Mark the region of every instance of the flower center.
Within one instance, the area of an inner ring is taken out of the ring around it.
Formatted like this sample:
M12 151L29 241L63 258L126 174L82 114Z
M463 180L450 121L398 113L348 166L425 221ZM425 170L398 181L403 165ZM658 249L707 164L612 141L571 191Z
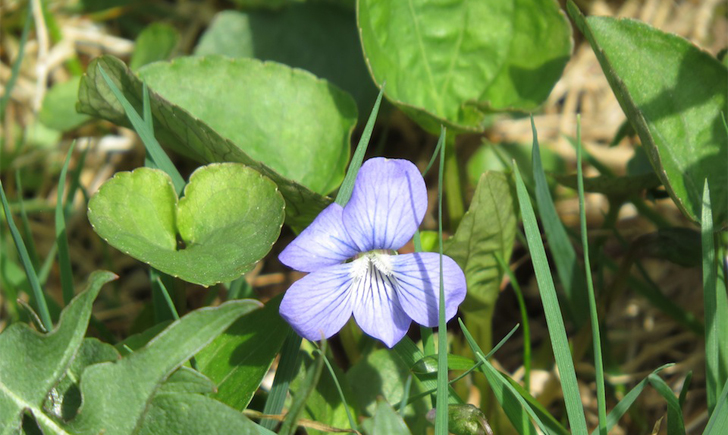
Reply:
M354 280L360 280L375 273L378 275L383 275L388 277L392 277L393 268L389 252L388 250L373 250L358 255L352 262L351 275Z

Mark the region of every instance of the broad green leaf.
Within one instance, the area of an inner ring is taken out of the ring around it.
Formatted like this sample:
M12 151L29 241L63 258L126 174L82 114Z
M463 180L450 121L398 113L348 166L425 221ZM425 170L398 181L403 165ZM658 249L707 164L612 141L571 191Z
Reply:
M152 400L163 382L179 367L240 317L261 306L258 302L250 300L228 302L216 308L205 308L194 311L173 323L146 346L116 362L97 364L87 368L82 374L81 385L83 404L79 414L69 425L72 432L79 434L95 434L100 433L131 434L143 426L151 431L154 420L145 421L146 414L155 407ZM183 406L177 408L176 414L199 412L195 407Z
M162 272L205 286L238 278L266 255L277 238L283 221L284 203L274 184L256 171L239 164L228 163L205 166L194 172L185 188L184 197L178 201L169 176L158 169L140 168L130 172L120 172L104 184L89 202L88 217L96 232L113 246L125 253L151 265ZM184 245L178 246L178 235Z
M333 4L317 2L307 2L290 5L277 12L263 11L240 12L236 11L223 11L217 14L195 48L194 55L209 55L216 54L234 57L254 58L279 62L289 66L306 70L333 83L352 95L357 102L360 115L367 116L378 94L365 64L357 30L355 12Z
M380 0L360 0L358 4L358 20L364 52L371 72L377 84L387 83L386 96L424 127L433 133L439 131L441 123L456 130L481 131L487 112L505 110L532 110L545 100L562 71L570 55L572 45L570 25L554 0L489 0L475 1L457 0L444 3L432 0L413 0L405 2L392 2Z
M468 294L461 308L466 312L480 310L495 303L503 273L496 259L496 254L505 259L510 259L516 232L517 216L517 208L511 186L506 175L499 172L487 172L481 176L468 212L464 216L454 236L446 242L444 253L454 259L461 267L465 273L468 286Z
M702 188L705 177L710 181L714 221L719 228L728 223L728 141L722 123L721 113L728 113L728 68L715 58L681 37L663 32L635 20L600 17L585 18L571 1L568 9L577 26L589 41L622 108L638 134L655 171L682 212L694 222L700 223Z
M10 326L0 334L0 433L19 433L23 412L27 410L34 416L39 426L50 434L63 432L53 420L44 414L42 408L46 396L59 381L69 367L83 340L91 313L93 302L104 284L116 278L114 274L107 272L95 272L89 277L87 290L79 294L62 312L59 323L53 331L47 334L41 334L33 330L25 324L17 323Z
M137 432L141 435L173 434L180 435L231 434L242 435L257 435L262 433L258 426L238 411L208 397L197 394L166 394L157 394L150 404L142 428Z
M81 404L81 395L79 387L79 382L82 372L86 367L97 363L117 360L121 357L114 347L95 338L85 338L73 359L71 364L62 379L48 394L44 407L48 413L67 421L75 416Z
M238 146L252 158L262 162L280 174L298 182L320 194L329 193L341 183L350 153L350 139L357 117L357 109L351 97L333 85L306 72L272 62L262 62L252 59L232 59L219 56L179 58L171 62L161 62L149 65L140 70L140 76L156 93L172 103L184 108Z
M45 95L41 109L38 115L40 121L46 126L52 129L60 131L67 131L72 130L90 119L88 115L77 113L75 108L81 77L74 77L65 82L54 84Z
M166 394L183 393L192 394L199 393L210 394L216 392L216 384L202 373L182 365L171 375L165 381L160 387L157 394Z
M235 162L242 163L260 172L273 180L277 185L286 202L286 223L300 229L308 225L331 201L301 184L285 177L265 164L255 160L238 145L186 110L168 101L150 89L151 108L157 138L164 144L188 155L203 163L220 162ZM124 110L105 82L99 71L98 66L102 66L115 84L119 87L138 113L142 113L142 83L120 60L110 56L103 56L92 61L81 83L77 107L79 111L103 118L120 125L130 126ZM308 120L302 131L306 131L309 124L318 124L320 119ZM312 169L321 172L323 167ZM278 113L271 117L278 119ZM239 125L235 125L237 129L242 131ZM274 130L278 126L269 126ZM267 121L276 122L273 118Z
M376 415L378 407L377 398L383 398L391 405L397 404L402 400L407 379L411 375L408 368L391 351L380 349L369 354L350 368L345 376L352 390L355 399L362 411L371 416ZM429 410L429 398L423 397L412 402L406 407L404 417L414 433L424 433L429 424L423 417ZM413 376L409 397L424 391L419 381Z
M146 27L138 36L135 42L134 52L132 54L129 66L132 70L136 71L143 66L153 62L166 60L170 59L179 41L180 36L176 29L169 24L161 23L153 23Z
M239 319L227 330L196 355L198 369L218 385L214 398L236 409L242 410L246 408L279 351L287 334L290 329L277 312L281 297L279 297L267 303L265 307Z
M394 410L390 404L380 399L377 403L376 410L373 417L373 425L370 433L373 435L379 434L398 435L411 435L411 433L401 416Z

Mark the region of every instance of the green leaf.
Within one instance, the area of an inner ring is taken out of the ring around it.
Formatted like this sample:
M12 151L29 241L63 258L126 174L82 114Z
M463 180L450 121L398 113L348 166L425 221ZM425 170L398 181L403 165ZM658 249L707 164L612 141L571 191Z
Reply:
M163 382L179 367L240 317L259 307L259 302L250 300L228 302L216 308L204 308L193 312L173 323L145 347L116 362L96 364L86 369L81 378L83 405L78 415L70 424L73 433L83 434L100 433L129 434L139 429L143 423L146 428L156 425L153 411L145 421L145 415L159 405L156 399L153 406L152 400ZM205 411L204 404L195 403L200 409L187 405L178 406L173 416L184 419L186 413L193 415ZM162 401L167 394L161 394L158 399ZM184 400L174 395L177 402Z
M584 411L581 401L571 351L569 346L565 327L544 246L528 192L522 180L518 167L514 165L514 172L519 206L521 211L524 229L544 310L555 360L561 377L561 383L567 412L568 420L575 435L586 435L587 431Z
M260 172L273 180L277 185L286 202L286 223L299 229L307 226L331 201L301 184L283 176L265 164L253 159L234 142L224 137L207 124L180 107L171 103L150 90L151 110L154 119L155 133L159 141L204 163L219 162L235 162L242 163ZM111 91L101 75L98 66L102 66L112 80L120 89L138 113L142 113L142 83L120 60L110 56L103 56L92 61L81 83L79 94L78 110L126 126L130 125L123 108ZM307 121L301 131L306 131L309 125L322 125L317 118ZM279 114L275 114L267 121L274 122L280 118ZM235 128L242 132L240 125L236 123ZM280 126L268 126L272 129L281 129ZM311 169L322 173L321 167ZM269 152L270 157L277 154Z
M231 59L218 56L181 58L168 62L155 63L140 70L140 76L156 93L172 103L184 108L234 143L254 159L262 162L277 172L321 194L329 193L341 183L350 154L350 139L357 117L357 109L351 97L333 85L308 73L272 62L265 63L252 59Z
M161 386L157 394L188 393L191 394L197 393L210 394L216 391L216 384L205 375L188 367L182 366L165 380Z
M497 298L503 273L496 259L496 254L505 259L510 258L516 233L517 215L517 208L511 186L506 175L499 172L487 172L482 175L478 184L469 209L465 215L454 236L446 242L444 253L454 259L461 267L465 273L468 286L468 294L464 303L461 307L465 312L480 310L487 306L492 306Z
M129 65L131 69L135 71L145 65L158 61L169 60L179 41L180 36L176 29L169 24L161 23L153 23L146 27L137 37Z
M91 313L93 302L104 284L116 278L114 274L107 272L95 272L89 277L87 289L74 298L62 313L57 327L49 334L41 334L31 329L25 324L17 323L6 328L0 336L0 433L15 433L20 430L23 412L27 410L32 413L41 428L50 433L58 433L63 432L53 420L43 413L42 406L46 396L62 377L68 368L82 343Z
M394 410L390 404L380 399L377 403L376 410L373 417L373 424L370 433L375 434L402 435L411 435L411 433L401 416Z
M183 198L178 201L169 176L160 170L140 168L130 172L120 172L104 184L89 202L88 217L96 232L114 247L168 274L205 286L238 278L266 255L278 237L283 220L284 203L273 183L257 172L240 164L211 164L192 173ZM177 236L185 243L183 247L178 246Z
M81 395L79 387L79 382L82 372L86 367L97 363L117 360L121 357L114 347L95 338L84 338L66 373L58 384L48 394L44 407L47 412L66 421L74 417L81 405Z
M38 116L40 121L46 126L52 129L65 132L72 130L92 118L88 115L77 113L75 108L81 77L74 77L65 82L56 84L52 86L45 96Z
M217 384L217 392L212 397L236 409L242 410L246 408L267 372L281 347L289 329L278 313L280 296L266 304L264 308L251 313L239 319L227 330L196 355L198 369Z
M728 140L723 129L721 113L728 113L728 68L715 58L681 37L663 32L635 20L600 17L585 18L573 3L569 2L568 9L577 26L589 41L622 108L637 132L655 170L680 210L694 222L700 223L702 188L705 177L710 181L714 223L719 227L728 223Z
M197 394L157 394L150 404L142 428L137 432L141 435L173 434L184 435L195 435L228 433L240 435L257 435L261 433L256 424L251 421L240 412L208 397Z
M369 354L351 367L346 376L354 397L360 408L370 416L374 416L378 411L378 398L383 398L390 404L394 405L402 400L407 379L411 375L408 368L403 364L401 360L390 351L381 348ZM424 397L411 402L405 409L404 418L415 433L424 433L429 425L423 417L429 410L428 398ZM419 381L413 379L409 397L424 391Z
M431 0L417 0L395 3L378 0L360 0L358 4L358 20L364 52L371 72L377 84L387 83L387 97L429 131L438 132L442 123L455 130L481 131L487 112L495 110L532 110L545 100L562 71L570 55L572 45L570 25L554 0L502 0L474 1L458 0L444 3Z
M279 62L289 66L306 70L333 83L352 95L357 102L360 114L366 116L374 103L377 92L365 64L357 30L355 13L336 5L318 2L293 3L279 12L259 11L240 12L236 11L223 11L217 14L203 35L194 51L196 55L218 54L233 57L254 58Z

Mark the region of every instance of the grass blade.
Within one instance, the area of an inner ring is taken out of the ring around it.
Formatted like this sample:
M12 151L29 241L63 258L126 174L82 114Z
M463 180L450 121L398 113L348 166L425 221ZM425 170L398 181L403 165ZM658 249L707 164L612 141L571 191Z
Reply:
M584 435L588 433L571 354L561 313L554 285L537 222L527 191L517 166L514 163L514 172L518 199L529 248L543 306L556 363L561 375L561 381L568 418L574 435Z
M5 193L1 181L0 184L0 197L7 222L27 277L35 298L39 315L47 332L53 330L53 325L44 294L39 283L38 277L32 264L27 250L13 219Z
M542 223L560 282L567 300L567 311L577 327L581 327L587 320L588 306L585 291L585 277L576 260L576 254L565 229L555 209L541 161L538 139L534 122L532 117L531 122L533 138L532 161L535 185L535 195Z
M33 14L32 12L33 2L28 2L28 9L23 29L18 47L18 55L12 67L10 79L8 81L5 86L3 95L0 99L0 121L4 120L5 110L10 99L11 94L19 75L20 66L23 60L28 36L33 20Z
M523 329L524 351L523 355L524 361L524 387L526 391L530 391L531 356L531 341L529 321L524 298L519 284L513 272L499 253L496 253L495 257L500 267L508 276L518 302L520 314L522 319Z
M55 211L55 227L56 243L58 247L58 255L63 301L64 305L68 305L74 296L73 273L71 265L69 244L66 229L64 199L64 190L68 168L75 145L75 140L69 149L59 177L57 192L57 199Z
M721 435L728 425L728 379L724 385L720 396L717 402L713 412L709 420L703 435Z
M596 375L597 402L598 410L599 424L598 424L600 435L607 435L606 418L606 404L604 374L604 370L601 349L601 340L594 288L592 278L589 251L589 244L587 234L587 230L582 162L581 126L580 121L580 117L577 117L577 177L580 218L581 234L584 262L584 269L586 277L592 336L594 360Z
M314 360L309 367L300 388L296 392L295 396L288 412L285 417L278 435L292 435L296 431L298 418L304 408L305 404L309 397L316 387L319 381L322 371L324 363L323 355L326 351L327 345L325 340L321 342L321 352L319 352L319 357Z
M438 334L438 364L437 385L436 408L435 431L435 435L448 435L448 391L449 387L448 380L447 355L447 331L445 313L446 308L445 303L443 268L442 207L443 178L445 163L445 146L440 146L440 161L438 177L438 223L439 257L439 272L440 276L439 289L439 311ZM445 142L446 138L446 129L441 126L441 134L438 142Z
M678 399L670 387L656 374L650 374L647 379L651 386L666 400L667 404L668 417L667 426L667 435L685 435L685 430L682 412Z
M154 130L148 126L151 124L151 116L147 121L143 120L116 85L111 79L100 64L98 64L99 71L112 92L123 107L129 120L140 137L145 146L147 151L156 165L170 176L178 196L182 193L185 183L183 179L172 162L163 150L154 135ZM145 100L144 107L149 106L149 102ZM143 99L148 100L148 91Z
M364 158L378 114L386 83L384 83L381 88L379 93L357 146L344 179L337 195L335 202L343 207L347 204L353 191L355 180Z
M521 435L528 434L536 434L536 430L523 412L524 408L542 432L546 434L551 434L523 398L503 376L490 363L462 321L458 319L463 333L477 360L483 364L480 369L482 373L486 376L496 398L503 408L510 421Z
M704 183L701 218L702 263L703 277L703 292L705 315L706 370L707 401L709 413L713 413L718 397L720 361L719 333L717 315L717 274L712 211L709 184L707 178Z
M350 412L350 408L347 402L339 381L328 359L321 349L318 350L331 376L341 400L343 404L350 424L350 428L355 431L359 431L358 430L355 420Z
M302 339L296 332L290 330L282 348L280 360L274 379L273 384L264 407L263 414L272 415L280 414L283 410L286 397L291 382L295 377L300 363L299 350L301 345ZM259 424L267 429L273 430L277 423L274 419L263 419Z
M21 222L23 230L23 234L27 243L26 244L31 262L35 268L39 267L40 263L32 234L23 196L23 191L21 179L21 171L17 170L15 174L17 192L19 192L18 199L18 203L20 211Z

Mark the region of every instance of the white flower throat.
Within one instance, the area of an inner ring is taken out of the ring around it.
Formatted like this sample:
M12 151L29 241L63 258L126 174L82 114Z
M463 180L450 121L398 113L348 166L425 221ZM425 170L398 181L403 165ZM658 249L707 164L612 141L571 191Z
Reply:
M361 254L354 259L351 264L350 276L356 281L362 280L373 275L383 275L387 277L392 277L393 272L393 268L390 256L390 251L386 250L373 250Z

